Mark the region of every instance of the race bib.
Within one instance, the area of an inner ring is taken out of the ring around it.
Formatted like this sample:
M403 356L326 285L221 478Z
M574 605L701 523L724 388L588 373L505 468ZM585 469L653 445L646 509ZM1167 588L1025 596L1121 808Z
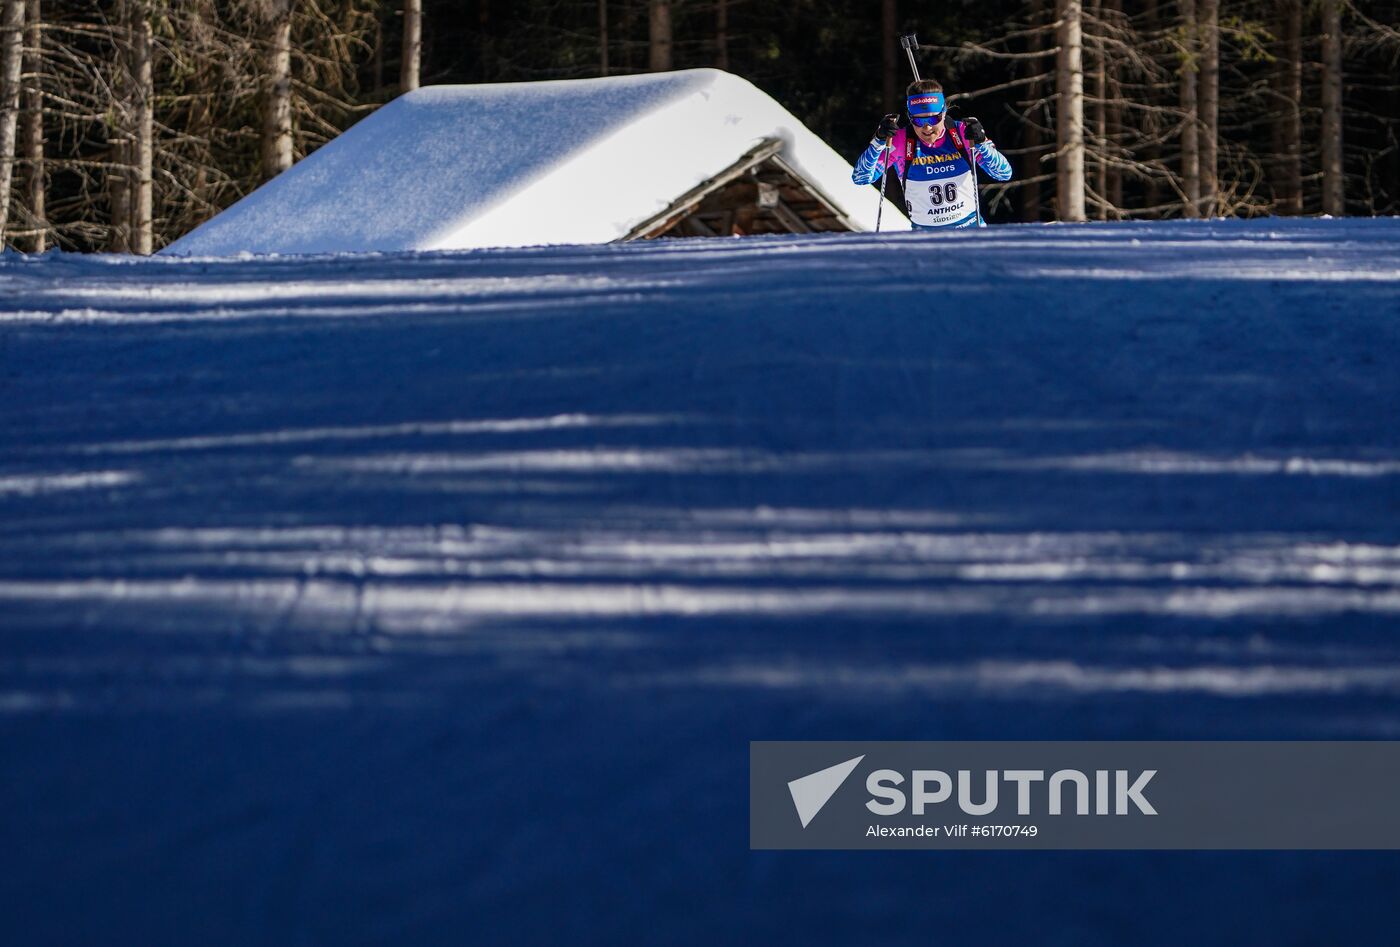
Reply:
M975 209L974 181L971 170L961 174L924 180L905 179L906 205L911 222L917 225L927 227L958 223L973 214Z

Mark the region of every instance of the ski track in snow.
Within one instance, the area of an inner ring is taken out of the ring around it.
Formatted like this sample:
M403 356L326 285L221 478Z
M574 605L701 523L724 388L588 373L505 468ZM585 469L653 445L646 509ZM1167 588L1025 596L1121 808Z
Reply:
M1392 856L1040 854L889 860L744 851L749 739L1397 739L1400 721L1400 220L1003 227L974 234L775 238L433 254L189 260L5 255L0 262L0 738L7 767L1 840L30 866L0 886L0 906L34 905L15 935L74 943L110 935L105 909L131 941L439 940L467 924L487 939L630 940L658 922L681 940L905 937L936 929L973 935L1013 878L1027 912L997 919L1001 934L1075 944L1097 939L1176 943L1207 916L1210 940L1367 937L1400 865ZM95 889L93 911L63 913L56 890ZM1193 920L1160 902L1163 883L1203 912Z

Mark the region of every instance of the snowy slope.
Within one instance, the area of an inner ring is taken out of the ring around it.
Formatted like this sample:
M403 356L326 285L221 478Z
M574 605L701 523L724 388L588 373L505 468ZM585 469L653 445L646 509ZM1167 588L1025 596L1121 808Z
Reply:
M242 261L4 256L0 267L0 803L0 912L11 943L963 942L1342 943L1387 939L1400 855L1308 853L751 853L746 849L749 739L1059 738L1400 738L1400 222L1390 220L991 228L975 234L828 237Z
M851 165L766 94L739 77L711 68L669 73L581 80L423 88L389 103L298 164L167 248L166 255L213 255L426 250L610 242L668 206L677 197L726 168L766 137L782 138L784 160L836 205L857 229L874 230L879 201L872 188L851 184ZM880 223L883 230L909 230L908 220L889 204Z

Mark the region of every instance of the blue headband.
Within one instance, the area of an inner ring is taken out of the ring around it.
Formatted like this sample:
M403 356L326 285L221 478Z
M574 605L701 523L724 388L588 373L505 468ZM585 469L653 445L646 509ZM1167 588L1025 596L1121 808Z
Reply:
M910 117L935 114L942 114L945 110L945 100L942 92L925 92L907 97L907 110Z

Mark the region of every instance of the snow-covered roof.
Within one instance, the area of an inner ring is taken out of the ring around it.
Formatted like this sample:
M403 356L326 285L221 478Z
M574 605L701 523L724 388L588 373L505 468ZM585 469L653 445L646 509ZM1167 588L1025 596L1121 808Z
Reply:
M878 199L871 188L852 184L850 164L773 99L742 78L712 68L667 73L579 80L423 88L397 98L270 182L171 245L165 252L183 255L427 250L615 241L668 208L676 199L727 169L766 139L781 139L781 160L853 230L874 230ZM908 229L906 217L886 205L881 229Z

